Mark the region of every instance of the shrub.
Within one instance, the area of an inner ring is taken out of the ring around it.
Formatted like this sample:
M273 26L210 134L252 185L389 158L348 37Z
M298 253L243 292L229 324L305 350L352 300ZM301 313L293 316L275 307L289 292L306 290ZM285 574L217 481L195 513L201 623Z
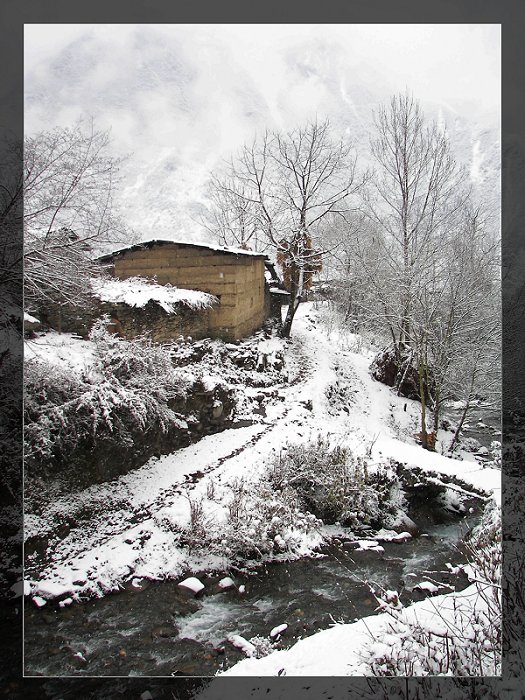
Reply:
M255 658L259 659L269 655L271 653L276 650L276 643L268 638L257 635L252 637L248 640L253 646L255 650L253 654Z
M64 457L83 440L103 436L112 437L122 443L131 444L130 430L138 427L144 430L151 424L159 425L164 433L172 425L183 425L178 415L168 407L169 400L186 395L190 383L185 374L173 368L168 352L146 339L124 340L105 332L102 321L95 325L90 338L95 343L95 360L93 365L81 373L72 372L59 366L38 360L30 360L25 363L25 431L26 457L43 460L55 457Z
M285 490L279 493L274 493L269 483L263 480L253 483L245 479L236 478L230 484L214 489L214 501L222 506L222 515L213 517L206 515L202 497L189 497L190 513L190 521L180 531L180 542L192 551L201 550L230 557L234 560L257 559L285 554L293 554L301 544L302 536L318 528L319 522L312 514L303 512L299 509L297 499L293 492Z
M288 445L267 468L267 479L276 490L290 489L294 491L302 507L311 512L326 523L338 522L349 527L360 523L380 526L389 524L389 519L396 514L403 500L400 484L392 464L388 463L370 468L365 458L351 454L348 449L340 445L331 445L330 440L320 435L317 439L298 449Z

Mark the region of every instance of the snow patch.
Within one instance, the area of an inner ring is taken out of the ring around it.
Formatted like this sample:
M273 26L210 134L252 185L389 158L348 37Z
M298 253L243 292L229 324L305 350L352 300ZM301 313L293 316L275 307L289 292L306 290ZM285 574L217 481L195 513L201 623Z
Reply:
M93 280L91 284L94 295L102 301L113 303L123 303L129 306L142 308L150 301L157 302L168 314L176 314L176 304L183 304L192 309L201 309L210 308L219 301L215 296L200 291L178 288L168 284L162 285L148 279L139 277L131 277L127 279Z

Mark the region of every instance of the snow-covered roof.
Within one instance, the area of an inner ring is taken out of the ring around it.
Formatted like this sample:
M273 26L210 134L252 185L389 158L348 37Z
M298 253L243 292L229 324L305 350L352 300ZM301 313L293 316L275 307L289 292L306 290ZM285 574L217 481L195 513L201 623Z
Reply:
M138 250L171 244L175 244L179 246L206 249L225 254L231 254L239 256L248 256L268 259L266 255L260 252L241 249L237 248L221 246L202 242L190 242L174 240L168 240L154 239L124 247L105 255L101 256L97 260L101 262L109 261L114 257L130 251Z
M167 284L161 285L150 280L139 277L133 277L125 279L92 280L91 284L94 296L104 302L121 303L134 307L143 307L150 301L155 301L168 313L176 313L175 305L181 303L193 309L209 308L218 301L216 297L201 291L182 289Z

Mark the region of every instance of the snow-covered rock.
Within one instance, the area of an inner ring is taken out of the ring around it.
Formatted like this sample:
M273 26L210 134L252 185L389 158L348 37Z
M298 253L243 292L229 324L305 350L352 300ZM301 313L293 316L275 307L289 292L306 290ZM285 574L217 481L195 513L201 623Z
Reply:
M228 636L228 641L234 646L242 650L247 656L251 657L255 655L256 649L254 645L243 637L234 633L233 635Z
M374 540L357 540L355 544L357 545L356 548L359 551L363 551L368 550L366 551L384 552L384 548L380 545Z
M196 594L202 591L205 587L203 583L199 579L195 577L189 577L178 583L178 586L182 587L191 591Z
M272 638L275 638L282 634L288 627L289 626L285 623L282 624L277 626L272 629L269 636Z
M377 532L376 537L377 541L389 542L393 542L402 543L407 541L412 538L412 535L406 531L399 533L393 530L382 529Z
M33 591L34 593L47 599L55 598L63 594L65 588L60 583L56 583L52 581L39 581Z
M235 586L235 584L231 577L223 577L218 583L219 588L224 589L226 589L231 588Z

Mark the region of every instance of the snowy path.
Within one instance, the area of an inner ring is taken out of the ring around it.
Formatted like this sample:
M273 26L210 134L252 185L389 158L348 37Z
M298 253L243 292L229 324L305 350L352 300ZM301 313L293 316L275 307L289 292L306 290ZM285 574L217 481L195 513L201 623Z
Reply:
M223 485L239 477L255 477L268 458L287 443L303 443L321 433L329 433L359 454L370 453L372 461L392 457L402 462L451 475L455 474L475 486L495 491L499 484L499 471L482 468L474 461L460 461L424 451L411 440L417 421L418 407L415 403L395 396L390 389L372 380L368 372L372 354L352 350L335 335L330 338L320 326L309 303L301 306L295 321L293 338L288 342L286 354L296 382L278 387L277 397L266 408L266 417L249 426L231 429L204 438L197 443L166 456L151 460L142 467L107 484L93 486L80 493L60 498L40 516L29 515L26 520L26 538L32 535L49 536L52 561L29 570L32 593L46 599L67 593L74 596L104 593L114 589L132 576L158 578L177 576L189 568L227 566L227 562L217 557L200 560L188 557L174 542L172 526L188 524L190 513L188 495L204 498L211 478ZM67 522L69 530L61 540L52 534L59 522Z

